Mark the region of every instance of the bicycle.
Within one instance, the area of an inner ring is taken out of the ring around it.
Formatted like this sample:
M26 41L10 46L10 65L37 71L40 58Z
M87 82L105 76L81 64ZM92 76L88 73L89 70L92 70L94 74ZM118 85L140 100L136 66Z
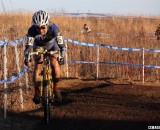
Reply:
M51 103L55 102L54 101L53 96L54 98L54 94L53 90L54 86L52 79L51 67L50 60L50 55L52 55L56 53L58 53L59 55L57 60L59 61L61 60L60 56L60 51L49 51L45 50L42 52L31 52L29 55L30 58L32 54L33 55L42 55L43 57L42 75L41 85L42 87L40 89L40 102L42 105L44 113L44 118L45 124L47 124L48 125L50 121L50 116L51 110L50 112L51 107Z

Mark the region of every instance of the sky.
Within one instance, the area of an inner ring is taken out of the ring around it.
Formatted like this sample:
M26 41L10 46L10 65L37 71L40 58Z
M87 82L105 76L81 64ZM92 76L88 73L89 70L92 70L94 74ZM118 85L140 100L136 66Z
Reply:
M156 16L160 16L160 0L1 0L0 8L0 12L7 11L17 10L32 11L37 11L41 9L50 12L56 12L75 13L101 13L117 15L137 15Z

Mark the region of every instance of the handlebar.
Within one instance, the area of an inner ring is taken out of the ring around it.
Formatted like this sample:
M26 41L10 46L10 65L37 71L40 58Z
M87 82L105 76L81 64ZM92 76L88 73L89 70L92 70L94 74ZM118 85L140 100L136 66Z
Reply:
M46 54L49 54L50 55L58 53L58 56L57 61L58 61L60 65L64 64L64 59L61 55L60 51L48 51L46 50L42 52L33 52L29 53L28 58L28 62L31 58L31 55L37 55L44 54L42 55Z
M27 62L30 62L31 60L31 56L33 55L37 55L44 54L42 55L46 54L49 54L50 55L58 53L59 56L57 57L62 57L60 55L60 51L48 51L46 50L42 52L31 52L29 53L27 58Z
M29 53L30 57L32 55L37 55L44 54L42 55L46 54L50 54L50 55L60 52L58 51L48 51L46 50L42 52L33 52Z
M61 56L61 54L60 50L56 51L48 51L46 50L42 52L31 52L28 54L28 58L26 59L28 64L29 63L33 60L32 59L31 56L34 55L38 55L43 54L43 55L47 54L50 55L58 53L57 62L58 60L59 65L63 65L65 61L63 56Z

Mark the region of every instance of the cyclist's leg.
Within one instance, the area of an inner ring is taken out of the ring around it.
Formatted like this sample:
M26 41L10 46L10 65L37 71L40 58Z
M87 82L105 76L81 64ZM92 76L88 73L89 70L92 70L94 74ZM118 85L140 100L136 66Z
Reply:
M57 60L58 56L58 52L57 54L52 55L50 59L51 63L52 71L52 75L54 86L53 90L54 88L55 101L56 99L59 103L62 99L60 88L59 82L60 74L60 66ZM58 50L56 51L60 50L57 44L53 44L55 45L49 50L51 51L53 51Z
M54 86L53 90L54 88L53 92L54 92L55 99L57 102L61 102L62 101L62 97L60 87L59 81L60 75L60 66L57 60L58 56L58 54L53 54L55 55L52 55L50 60L51 60L52 74ZM51 49L53 50L59 50L59 48L58 47L54 47L54 48Z
M42 77L40 76L42 68L43 59L42 56L35 56L34 59L35 64L34 65L34 72L33 76L34 86L35 91L33 100L37 105L40 101L40 98L39 100L40 94L40 90L42 86L41 87L42 83L41 84L42 80Z
M62 98L61 92L60 89L59 81L60 75L60 68L59 64L57 60L58 56L58 54L54 54L51 58L51 64L52 70L52 74L54 86L53 90L54 88L55 99L56 101L61 102Z
M51 56L51 61L52 73L53 81L55 85L55 89L60 89L59 83L60 73L60 68L59 64L57 60L58 56L58 54L53 54L55 55Z

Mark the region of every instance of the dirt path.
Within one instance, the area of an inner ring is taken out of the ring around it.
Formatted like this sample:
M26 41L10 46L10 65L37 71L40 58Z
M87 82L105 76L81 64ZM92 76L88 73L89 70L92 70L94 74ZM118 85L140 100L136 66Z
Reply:
M160 126L160 87L154 86L140 86L124 84L116 84L110 83L103 81L95 82L97 81L83 81L73 80L71 81L65 81L62 83L73 87L66 87L63 91L63 95L64 99L62 104L60 105L53 106L51 123L49 126L45 126L42 121L43 115L42 111L40 107L35 105L31 101L33 92L30 90L29 95L25 97L25 109L19 113L15 106L12 111L8 112L7 118L5 121L1 111L0 130L62 130L142 130L148 129L148 126Z

